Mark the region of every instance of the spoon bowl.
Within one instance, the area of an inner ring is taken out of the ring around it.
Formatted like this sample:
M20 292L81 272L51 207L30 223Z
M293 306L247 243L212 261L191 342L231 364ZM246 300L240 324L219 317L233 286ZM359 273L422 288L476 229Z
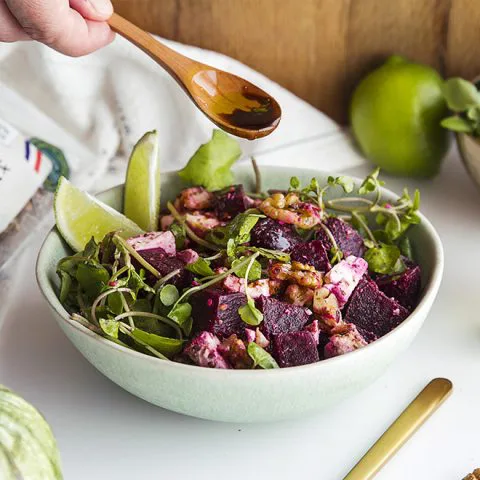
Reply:
M273 132L280 122L281 116L281 109L277 101L263 90L244 79L235 75L193 60L176 52L155 39L149 34L117 14L114 13L109 20L110 27L121 35L144 51L169 73L184 90L199 109L214 123L220 128L236 136L252 140L266 136Z

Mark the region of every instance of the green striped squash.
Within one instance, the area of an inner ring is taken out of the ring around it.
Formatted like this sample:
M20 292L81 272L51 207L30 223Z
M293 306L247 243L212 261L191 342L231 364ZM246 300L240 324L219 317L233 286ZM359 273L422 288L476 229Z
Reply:
M56 442L50 427L38 410L15 393L0 384L0 478L7 480L27 479L32 480L62 480L62 475L60 465L60 460Z

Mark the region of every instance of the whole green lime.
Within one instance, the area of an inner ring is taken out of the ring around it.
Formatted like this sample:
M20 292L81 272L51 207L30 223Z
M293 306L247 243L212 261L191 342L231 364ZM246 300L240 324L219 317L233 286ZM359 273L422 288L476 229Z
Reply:
M425 177L434 176L439 170L442 159L448 149L449 133L440 126L440 121L449 113L441 91L442 79L435 70L427 66L411 62L399 56L391 56L386 62L363 79L354 92L350 107L350 119L354 135L364 155L387 172L398 175Z

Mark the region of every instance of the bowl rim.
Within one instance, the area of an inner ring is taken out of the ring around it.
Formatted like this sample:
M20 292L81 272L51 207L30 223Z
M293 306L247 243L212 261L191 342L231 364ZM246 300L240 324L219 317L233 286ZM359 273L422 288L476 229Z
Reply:
M77 322L70 320L68 313L60 302L48 277L44 267L48 262L46 246L52 238L58 237L63 241L55 225L50 229L40 248L35 267L36 278L40 291L49 305L67 325L74 328L82 334L105 346L144 361L149 362L161 368L173 368L186 372L194 372L217 376L227 375L264 377L268 375L285 375L297 372L305 372L351 361L363 355L369 355L377 345L386 343L402 329L414 321L416 316L431 300L433 302L440 286L443 274L444 264L444 252L441 240L435 228L423 213L418 212L422 227L426 229L428 235L431 239L434 246L434 261L430 277L424 288L423 297L416 307L403 322L387 334L364 347L342 355L322 360L311 364L273 369L224 369L208 368L171 361L166 361L122 346L106 339ZM291 172L292 177L297 172L311 172L315 175L321 175L326 177L335 173L314 169L268 165L261 165L261 169L281 170ZM382 194L398 200L398 195L385 187L381 187ZM96 194L98 196L123 188L124 182ZM245 169L245 163L234 166L234 171ZM162 172L164 176L170 176L177 173L177 171ZM350 176L356 184L363 180L355 176Z

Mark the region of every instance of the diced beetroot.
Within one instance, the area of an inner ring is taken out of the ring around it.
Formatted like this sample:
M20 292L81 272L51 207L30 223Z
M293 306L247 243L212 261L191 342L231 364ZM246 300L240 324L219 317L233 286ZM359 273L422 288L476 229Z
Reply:
M245 193L243 185L233 185L222 190L214 192L215 198L215 206L214 206L216 214L221 220L228 220L241 213L251 206L252 202L250 198Z
M291 260L294 261L313 266L318 271L325 272L331 269L327 252L321 240L314 240L307 243L296 245L291 254Z
M319 354L320 360L326 359L325 358L325 346L329 343L330 339L329 335L326 333L322 331L320 331L319 337L319 341L317 346L317 350Z
M176 257L177 258L181 260L186 264L190 264L195 263L199 258L199 254L194 250L190 249L187 249L177 252Z
M258 306L263 314L263 321L261 325L261 329L266 336L277 335L281 333L287 333L299 331L304 327L309 320L310 316L306 308L288 304L271 297L260 297L258 300Z
M328 217L324 223L331 233L336 241L338 246L343 253L344 257L347 257L351 255L358 257L362 257L365 251L363 239L359 233L350 225L341 219L334 217ZM321 240L327 249L329 251L332 247L330 240L324 230L320 229L317 234L317 239Z
M380 289L389 297L393 297L402 305L410 311L414 309L418 302L421 288L421 271L419 265L405 270L402 274L395 276L383 276L378 278L376 282Z
M377 340L377 336L373 333L369 331L357 326L357 330L367 343L371 343Z
M229 369L231 367L219 352L220 342L218 338L209 332L203 331L189 343L182 352L191 359L197 366L212 368Z
M246 297L243 293L225 293L221 290L217 289L209 289L198 292L190 297L190 302L192 306L193 330L198 331L204 330L215 334L222 338L226 338L233 334L243 336L244 332L245 324L238 313L238 309L247 302Z
M161 248L169 256L174 256L176 252L175 239L173 233L169 231L163 232L152 232L140 235L127 239L127 243L133 247L138 252L145 250L148 250Z
M363 347L369 343L365 340L354 325L349 325L350 327L345 333L332 335L328 343L324 349L324 357L329 358L341 355Z
M381 337L395 328L408 316L408 310L393 299L386 296L372 280L362 279L350 298L350 300L345 310L345 321L352 323L364 330L368 331L379 337Z
M158 270L158 268L167 257L166 251L159 247L157 248L147 249L139 251L138 254L152 266Z
M314 338L315 342L318 346L320 338L320 336L321 330L320 332L319 324L318 320L314 320L314 321L305 327L304 328L305 331L309 331L312 335Z
M158 271L162 277L178 269L181 271L170 279L165 283L173 284L179 288L184 288L191 285L193 278L193 274L184 268L185 266L185 262L178 258L166 256L162 249L159 248L153 249L139 251L140 256L145 259L148 263ZM150 285L154 285L158 279L149 272L146 272L146 282ZM141 267L141 266L137 264L135 265Z
M282 333L273 337L273 355L280 367L290 367L314 363L319 361L319 356L316 343L312 334L307 331L297 331L299 332Z
M280 251L290 252L297 245L303 242L300 236L296 232L292 226L287 224L281 224L278 222L269 218L259 220L251 232L251 245Z

